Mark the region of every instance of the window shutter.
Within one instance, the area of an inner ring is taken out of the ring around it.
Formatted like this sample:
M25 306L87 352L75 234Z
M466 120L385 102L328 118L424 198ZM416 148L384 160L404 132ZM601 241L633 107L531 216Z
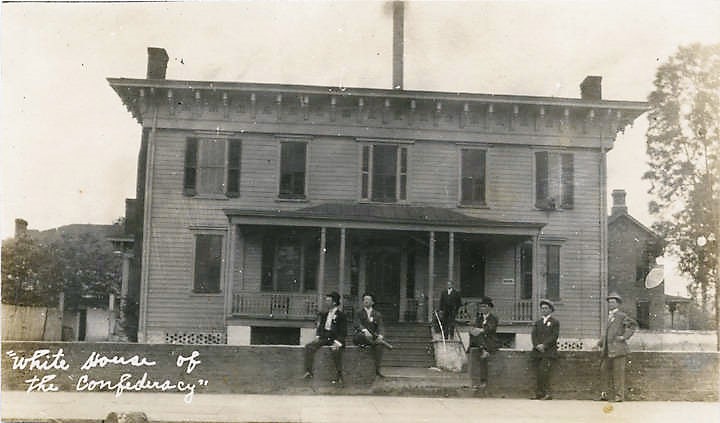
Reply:
M241 140L234 139L229 141L228 153L226 196L231 197L238 197L240 193L241 163Z
M562 200L561 207L567 209L573 208L574 204L574 158L572 154L562 154L561 159L561 168Z
M198 140L195 138L188 138L186 141L185 155L184 170L183 194L187 196L193 196L196 194L197 168L198 144Z
M536 179L536 205L543 205L549 197L549 192L548 181L549 177L548 166L548 152L535 152Z

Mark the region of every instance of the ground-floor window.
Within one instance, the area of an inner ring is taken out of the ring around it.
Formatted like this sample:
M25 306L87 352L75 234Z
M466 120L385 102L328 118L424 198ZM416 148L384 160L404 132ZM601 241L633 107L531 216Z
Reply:
M198 293L220 293L220 286L222 259L222 254L223 236L216 234L195 234L194 266L193 273L193 292Z

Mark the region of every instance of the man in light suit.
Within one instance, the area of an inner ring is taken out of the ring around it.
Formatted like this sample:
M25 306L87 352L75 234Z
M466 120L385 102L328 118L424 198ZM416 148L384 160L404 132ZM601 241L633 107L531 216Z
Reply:
M609 311L607 325L598 342L598 348L602 349L601 378L603 389L600 400L620 402L624 400L625 388L625 368L629 349L626 341L635 333L637 325L634 320L618 309L623 300L618 293L610 293L606 298Z
M455 320L457 315L457 312L461 305L461 294L453 286L453 280L447 280L447 289L442 292L439 303L439 309L442 313L442 327L445 339L449 339L454 337Z
M487 385L488 375L488 357L498 349L496 332L499 321L492 311L494 307L492 299L488 297L483 297L478 305L479 311L474 326L470 330L470 340L468 350L469 353L472 349L478 349L480 354L479 365L479 370L480 384L474 387L481 389L485 389Z
M364 293L362 297L363 307L355 313L355 333L353 337L353 343L363 348L371 348L374 361L376 375L381 378L385 377L380 371L383 353L385 347L384 336L384 326L382 314L373 307L375 302L374 295L369 293Z
M319 313L318 317L315 340L305 345L305 354L304 361L306 372L303 378L310 379L313 377L313 368L314 356L318 349L323 346L330 346L336 369L336 378L331 382L338 384L343 384L342 371L342 351L345 345L345 340L347 333L347 320L345 315L338 307L340 303L340 297L337 292L333 292L325 296L323 312Z
M531 355L536 368L536 394L534 399L551 400L552 398L549 391L549 384L551 375L552 365L557 356L557 343L559 335L560 324L558 320L551 315L555 309L554 304L549 299L543 299L539 301L542 318L535 322L531 333L531 337L533 348Z

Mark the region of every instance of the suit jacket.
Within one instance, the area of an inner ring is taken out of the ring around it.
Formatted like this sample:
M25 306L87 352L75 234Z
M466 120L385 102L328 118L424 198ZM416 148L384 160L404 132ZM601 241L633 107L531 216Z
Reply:
M531 338L533 347L532 356L536 358L554 358L557 354L557 342L559 335L560 324L558 320L551 316L547 319L549 320L545 324L542 317L534 323L531 334ZM544 345L545 350L542 353L534 348L540 344Z
M454 316L457 312L461 305L461 293L453 288L451 294L448 294L447 289L443 290L440 298L439 305L439 309L444 312L446 316Z
M606 328L603 332L598 344L602 350L604 356L606 355L611 358L622 356L629 354L629 348L626 341L634 334L637 326L636 322L619 309L609 320ZM618 339L621 335L624 339Z
M482 315L478 313L474 327L483 329L484 332L476 336L470 335L470 343L469 347L480 347L484 348L489 352L494 352L498 349L497 344L496 331L498 324L498 318L492 313L488 314L487 319L483 319Z
M384 335L384 326L382 314L374 308L372 310L369 317L364 308L362 308L356 312L354 326L356 331L359 332L366 329L375 337L379 335Z
M325 325L329 311L327 312L319 313L316 331L316 335L323 339L328 339L332 341L338 340L344 347L345 343L345 339L347 335L347 319L344 313L339 308L336 312L329 331L325 329Z

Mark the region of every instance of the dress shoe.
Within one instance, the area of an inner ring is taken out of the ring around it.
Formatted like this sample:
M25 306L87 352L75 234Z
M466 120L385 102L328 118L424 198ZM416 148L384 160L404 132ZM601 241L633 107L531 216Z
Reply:
M539 399L544 400L552 400L552 396L548 394L545 395L541 398Z
M620 397L616 397L610 402L623 402L624 400L624 399Z
M533 397L529 399L535 400L539 400L544 399L542 398L546 395L541 394L537 394Z
M333 385L340 386L344 385L344 382L342 377L338 377L334 379L331 382Z
M303 375L303 379L312 379L313 377L313 373L311 372L307 372Z
M608 401L608 397L606 393L604 392L602 392L600 396L597 400L598 401Z

